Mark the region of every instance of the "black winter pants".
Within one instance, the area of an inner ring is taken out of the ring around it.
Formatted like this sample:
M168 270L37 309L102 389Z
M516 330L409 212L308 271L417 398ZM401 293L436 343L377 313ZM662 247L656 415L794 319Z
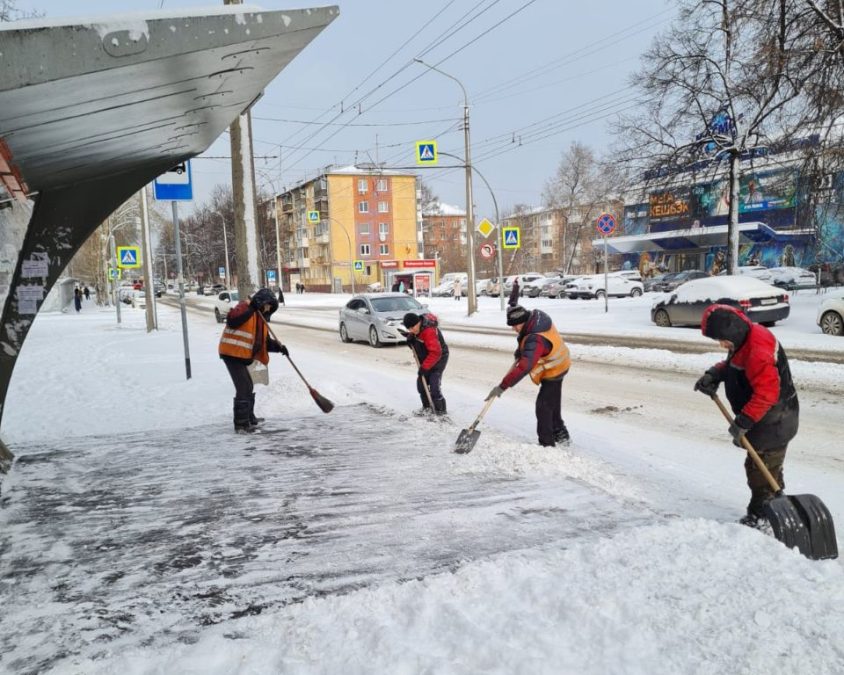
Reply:
M236 391L235 398L240 399L251 399L254 388L254 384L248 370L248 366L239 361L226 358L222 358L230 375Z
M561 390L564 376L557 380L542 380L539 386L539 392L537 396L535 410L537 422L537 431L539 444L543 446L555 446L556 436L566 428L561 415Z
M436 368L432 369L425 378L429 388L432 400L435 402L443 398L441 387L443 373L445 368L445 363L440 368L438 363ZM429 405L422 382L422 377L417 377L417 388L424 407L429 407Z

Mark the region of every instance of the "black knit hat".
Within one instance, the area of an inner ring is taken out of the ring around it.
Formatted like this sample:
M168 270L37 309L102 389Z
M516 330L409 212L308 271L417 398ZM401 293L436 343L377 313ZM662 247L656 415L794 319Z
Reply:
M507 311L506 321L508 326L513 326L527 322L530 316L530 311L519 305L514 305L516 306L509 307Z
M411 328L416 325L421 321L421 317L417 314L412 312L409 312L404 315L403 319L403 323L406 328Z
M701 331L707 337L718 340L729 340L737 349L743 345L750 331L749 321L740 310L727 305L715 304L706 309L702 318Z
M260 309L265 305L269 305L269 311L265 313L265 316L269 316L275 312L278 308L278 301L273 292L267 288L260 288L252 297L252 302L254 307Z

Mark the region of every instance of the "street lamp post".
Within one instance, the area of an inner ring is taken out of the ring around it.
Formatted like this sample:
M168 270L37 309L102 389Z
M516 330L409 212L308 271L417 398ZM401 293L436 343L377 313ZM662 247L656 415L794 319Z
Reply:
M475 280L474 249L474 221L470 141L469 112L468 96L465 87L457 78L417 58L413 60L458 83L463 93L464 99L464 138L466 197L467 229L467 271L469 288L467 289L468 311L469 317L477 311Z
M355 295L354 265L353 258L354 254L354 250L351 242L351 238L347 229L344 224L334 218L326 215L323 219L333 222L340 226L347 238L349 249L349 258L351 286L352 294Z
M272 189L273 194L271 203L274 223L276 242L277 272L278 276L277 279L278 287L282 289L282 261L280 237L280 227L278 217L277 201L279 194L274 180L264 171L256 169L269 184Z
M225 274L226 290L231 289L231 284L229 262L229 256L227 242L227 232L225 218L220 212L215 210L210 212L219 216L222 222L224 239L224 254Z

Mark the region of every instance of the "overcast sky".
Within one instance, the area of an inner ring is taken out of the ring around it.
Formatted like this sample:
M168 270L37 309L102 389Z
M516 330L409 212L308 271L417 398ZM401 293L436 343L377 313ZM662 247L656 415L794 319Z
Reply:
M564 148L578 140L603 153L611 142L607 125L611 114L630 105L629 75L637 68L639 55L674 16L671 0L591 0L587 2L553 0L339 0L340 16L278 76L252 111L256 155L274 157L255 160L260 182L279 188L292 185L329 164L345 165L356 161L385 161L391 166L413 166L415 140L438 138L440 150L463 156L462 93L456 83L411 61L417 55L459 79L467 90L470 106L473 161L491 184L502 212L517 203L539 205L544 182L553 174ZM206 0L87 0L78 4L63 0L17 0L20 10L39 10L51 18L76 14L92 15L219 6ZM216 183L230 183L230 165L226 159L198 159L193 161L195 193L202 202ZM465 207L463 171L426 170L420 174L443 201ZM493 217L492 202L484 185L475 180L476 217ZM265 0L251 4L267 9L285 9L330 4ZM228 136L224 134L205 155L229 156ZM444 156L439 163L455 163Z

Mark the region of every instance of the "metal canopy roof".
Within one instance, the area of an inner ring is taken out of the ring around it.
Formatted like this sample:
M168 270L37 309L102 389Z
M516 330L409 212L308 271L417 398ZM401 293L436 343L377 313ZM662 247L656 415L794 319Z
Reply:
M105 19L98 23L39 27L37 22L26 22L27 28L14 30L14 22L0 32L0 137L8 148L8 157L31 192L137 168L152 163L173 164L176 160L203 152L263 89L338 13L336 6L317 9L220 13L212 15L141 19Z
M610 252L618 254L649 252L671 252L727 245L728 225L714 226L693 228L607 238L607 245ZM780 232L761 222L749 222L739 224L739 234L741 243L762 243L770 241L784 241L811 236L812 230L803 230ZM603 246L603 238L592 240L593 246Z
M203 152L259 96L266 85L339 14L336 6L300 10L264 11L239 5L202 11L200 16L184 16L186 10L109 17L63 24L38 20L0 25L0 293L0 416L17 357L41 302L80 246L114 209L151 180L179 162ZM10 457L0 441L0 472Z

